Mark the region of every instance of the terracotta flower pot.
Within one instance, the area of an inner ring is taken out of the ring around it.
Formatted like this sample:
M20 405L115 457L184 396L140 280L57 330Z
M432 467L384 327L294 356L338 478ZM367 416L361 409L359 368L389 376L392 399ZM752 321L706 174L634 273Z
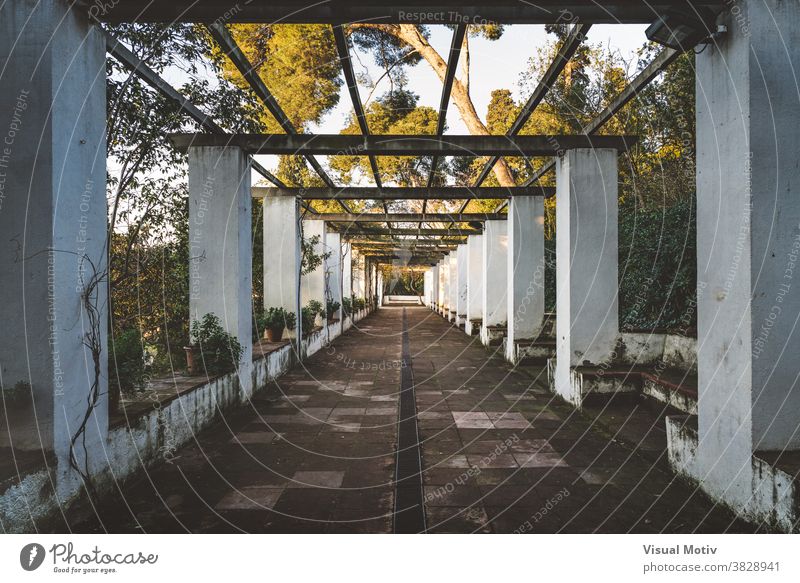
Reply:
M266 331L267 340L270 342L280 342L282 338L283 332L283 328L275 328L273 329L267 328Z
M199 375L202 374L202 360L199 346L184 346L187 364L187 373L191 376Z

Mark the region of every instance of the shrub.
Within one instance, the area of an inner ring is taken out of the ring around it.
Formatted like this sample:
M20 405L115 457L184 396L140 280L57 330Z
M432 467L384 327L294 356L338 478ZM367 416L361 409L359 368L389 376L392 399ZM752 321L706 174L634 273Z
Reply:
M348 297L344 297L342 300L342 306L345 317L346 316L351 314L353 306L352 299Z
M360 297L354 297L352 301L353 303L353 308L355 311L359 311L365 309L366 307L366 301L364 298Z
M8 407L17 406L21 406L27 403L33 402L32 386L26 381L20 380L15 383L13 387L2 389L2 398L0 398L0 405L4 405Z
M313 330L316 317L317 313L309 307L307 306L302 308L301 315L301 319L302 331L303 335L307 335L309 333Z
M326 312L329 317L332 317L337 314L341 305L340 303L333 300L327 300L326 305Z
M257 318L257 324L259 331L270 329L274 330L278 329L283 330L284 327L290 330L294 329L296 324L296 314L293 312L288 312L282 308L270 307L269 309L259 314Z
M659 329L686 335L696 335L696 238L695 207L694 200L689 198L663 207L648 209L637 208L634 200L621 202L619 214L619 259L620 295L619 302L620 326L622 330L648 330Z
M194 320L191 325L191 333L192 343L200 348L204 365L208 374L213 375L222 374L234 370L239 362L242 355L242 348L237 338L227 333L222 327L219 319L216 315L208 313L200 321Z
M145 354L143 347L143 341L139 328L130 328L114 334L110 341L109 381L117 386L121 393L129 394L143 389L147 378Z
M326 313L323 308L322 303L316 300L310 300L307 305L310 311L316 316L317 314L324 319L326 317Z

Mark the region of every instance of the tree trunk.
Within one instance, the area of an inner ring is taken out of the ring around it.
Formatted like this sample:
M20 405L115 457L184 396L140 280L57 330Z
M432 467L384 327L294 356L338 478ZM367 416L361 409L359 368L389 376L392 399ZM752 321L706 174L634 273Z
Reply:
M408 24L393 25L357 23L350 26L354 28L371 28L380 30L395 37L413 47L433 69L443 83L446 75L447 63L422 35L416 25ZM459 111L461 117L471 135L490 135L489 131L479 117L469 94L468 87L458 79L454 79L451 94L452 99ZM500 159L495 165L493 170L500 186L511 187L516 185L509 169L504 160Z

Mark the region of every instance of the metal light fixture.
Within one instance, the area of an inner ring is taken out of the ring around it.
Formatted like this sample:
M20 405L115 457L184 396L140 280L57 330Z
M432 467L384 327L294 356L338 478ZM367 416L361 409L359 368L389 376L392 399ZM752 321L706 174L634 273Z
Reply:
M713 14L688 14L684 12L672 10L667 12L647 28L645 32L646 36L649 40L674 49L682 51L689 50L698 44L709 39L711 33L707 24L713 20Z

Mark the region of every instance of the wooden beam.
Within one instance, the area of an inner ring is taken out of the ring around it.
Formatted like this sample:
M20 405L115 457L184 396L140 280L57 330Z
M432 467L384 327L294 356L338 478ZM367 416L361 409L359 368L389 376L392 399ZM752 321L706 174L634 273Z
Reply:
M176 133L169 136L177 149L185 151L192 146L237 146L252 154L293 155L369 155L392 156L483 156L492 155L515 156L544 156L555 155L564 150L582 148L596 148L625 150L633 146L637 140L636 136L544 135L498 136L450 135L444 136L416 135L272 134L233 134L221 135L188 133Z
M519 133L549 91L584 40L592 24L575 24L559 50L554 59L525 104L518 114L512 125L505 135L513 136ZM474 185L479 187L487 177L499 159L499 156L493 156L487 161ZM463 210L468 203L464 203Z
M409 0L399 3L394 0L331 0L316 3L305 0L279 0L252 2L236 2L232 0L172 0L168 2L143 2L139 0L117 0L103 4L101 10L91 0L79 0L92 19L113 23L121 22L206 23L217 21L236 23L318 23L337 24L362 21L389 24L451 25L464 23L549 24L573 21L602 24L648 24L672 8L691 12L702 7L720 8L724 3L720 0L587 0L537 0L533 2L522 2L518 0L496 0L481 2L465 2L461 0Z
M326 187L306 188L288 188L254 187L250 191L254 198L259 198L275 196L288 196L299 197L305 200L365 200L374 199L399 200L434 199L444 200L455 199L501 199L513 196L552 196L556 190L552 187L533 186L508 188L502 187L482 187L478 188L462 187L386 187L382 188L372 187L352 187L330 188Z
M212 37L239 71L244 79L275 118L287 134L296 135L297 131L268 88L228 30L225 24L219 21L213 21L207 28ZM316 159L311 155L305 155L306 159L316 172L328 186L333 187L334 183ZM351 210L344 202L338 203L347 213Z
M434 235L439 236L443 235L460 236L476 235L482 233L482 230L474 229L460 229L456 228L448 229L435 229L425 228L415 229L411 228L375 229L353 228L344 228L339 231L342 235L351 234L355 236L384 235Z
M220 126L209 116L202 111L147 65L123 44L106 31L102 31L106 38L106 50L126 68L162 95L179 105L182 111L197 122L203 128L213 133L224 134L225 130ZM250 158L251 167L269 181L277 186L285 187L284 183L267 170L258 162Z
M365 213L359 214L337 213L320 213L306 218L306 220L322 220L340 223L366 223L395 222L415 222L419 223L426 222L434 223L467 222L482 222L488 220L505 220L509 216L505 213L454 213L450 214L444 213L435 214L427 213Z
M438 113L436 135L441 137L445 128L447 111L453 83L467 29L466 24L460 24L455 28L449 53ZM433 156L431 163L431 167L427 184L428 188L432 187L438 163L438 156ZM426 209L427 200L423 202L423 213Z

